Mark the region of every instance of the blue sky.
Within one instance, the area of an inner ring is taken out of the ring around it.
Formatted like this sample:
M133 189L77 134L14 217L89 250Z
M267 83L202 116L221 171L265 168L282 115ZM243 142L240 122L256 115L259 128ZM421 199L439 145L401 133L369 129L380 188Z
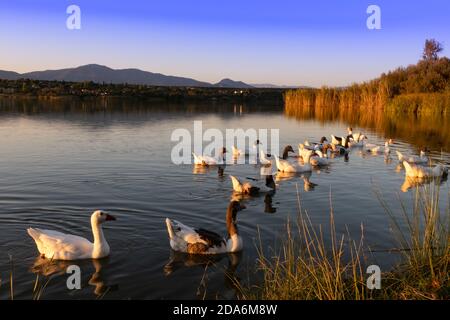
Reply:
M230 0L226 1L184 0L111 1L101 0L1 0L0 5L0 69L20 72L71 67L91 63L99 63L115 68L134 67L153 72L190 77L203 81L216 82L225 77L252 83L266 83L319 86L324 85L345 85L374 78L384 71L414 63L420 58L422 46L426 38L435 38L443 43L445 47L450 46L450 0L408 1L369 1L357 0L327 1L281 0L277 1L257 0ZM81 9L81 30L67 30L66 25L66 7L76 3ZM381 7L381 30L368 30L366 26L367 8L371 3ZM448 48L443 54L448 55Z

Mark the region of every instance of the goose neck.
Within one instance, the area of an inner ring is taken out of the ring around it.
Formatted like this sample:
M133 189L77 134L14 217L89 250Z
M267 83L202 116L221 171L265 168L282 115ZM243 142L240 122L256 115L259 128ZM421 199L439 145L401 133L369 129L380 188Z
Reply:
M237 210L233 208L228 208L226 217L226 221L228 234L229 235L231 239L233 236L238 234L238 228L237 230L236 220Z

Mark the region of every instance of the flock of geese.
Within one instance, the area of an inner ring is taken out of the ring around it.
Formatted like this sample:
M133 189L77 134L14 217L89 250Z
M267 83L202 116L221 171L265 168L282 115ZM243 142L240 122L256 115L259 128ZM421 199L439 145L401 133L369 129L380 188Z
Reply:
M299 173L306 174L312 171L314 167L327 167L335 157L346 156L352 148L358 148L363 152L388 155L391 151L392 140L387 141L381 146L368 143L365 134L355 133L349 128L346 136L340 137L331 135L331 143L326 137L322 137L318 143L311 143L307 141L298 145L298 153L289 145L285 147L281 156L275 154L271 155L264 152L259 141L255 141L257 163L263 168L269 168L264 181L244 181L235 176L230 175L233 192L238 195L255 196L265 193L269 194L275 191L276 185L272 175L272 166L276 167L278 174L288 173L293 174ZM41 257L54 260L66 260L97 259L109 256L110 248L103 234L102 224L106 222L116 220L112 215L98 209L91 216L91 224L94 242L81 237L56 231L33 228L29 228L28 233L34 240ZM176 220L165 218L171 248L175 251L191 254L215 254L239 252L243 249L243 241L239 234L237 224L237 214L246 207L236 199L232 199L228 206L226 216L226 223L228 234L224 237L215 232L204 229L187 226ZM423 150L419 156L405 156L397 150L396 152L399 162L405 169L405 176L410 179L445 178L448 174L448 168L440 164L433 166ZM194 166L209 167L218 167L219 174L224 172L220 170L225 161L226 148L222 148L218 158L202 155L193 154ZM246 154L233 146L232 151L233 157L238 157ZM313 185L308 178L304 178L305 185Z

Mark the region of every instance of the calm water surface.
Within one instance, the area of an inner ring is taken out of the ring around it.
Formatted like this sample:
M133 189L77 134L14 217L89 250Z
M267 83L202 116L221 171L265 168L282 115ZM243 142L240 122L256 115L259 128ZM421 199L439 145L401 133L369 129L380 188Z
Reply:
M330 191L338 232L345 232L347 227L356 240L360 237L361 223L364 227L365 243L374 249L383 250L395 247L388 217L373 192L378 187L396 215L401 215L399 197L410 207L413 189L403 193L404 172L398 168L396 159L361 154L358 150L352 151L348 159L335 158L329 168L313 172L310 180L319 185L307 192L300 177L278 177L279 188L273 198L274 213L265 213L264 196L244 200L247 209L238 215L239 230L245 242L242 254L218 256L212 261L173 253L170 249L164 219L170 217L191 225L207 228L225 234L225 211L231 196L230 174L242 177L260 178L260 167L253 165L227 165L224 177L219 177L215 169L197 170L190 165L173 165L169 159L173 144L170 140L171 132L178 127L193 130L193 120L202 120L205 128L280 128L280 145L296 145L306 139L315 141L332 133L343 135L348 123L296 119L285 116L281 108L213 107L173 107L169 108L148 106L143 109L123 109L86 112L85 108L42 112L9 109L0 113L0 279L0 299L9 299L9 275L13 269L15 298L31 299L37 273L43 282L50 279L41 298L50 299L91 299L99 297L114 299L234 298L236 290L226 274L232 274L242 280L253 279L257 256L258 230L264 248L275 247L288 216L295 217L298 211L297 188L304 208L314 222L328 227L330 213ZM25 230L32 226L72 233L91 238L89 218L92 211L101 208L118 217L117 221L105 225L105 233L112 250L111 257L101 260L76 262L82 269L82 290L67 291L64 271L68 263L56 262L49 264L40 260L34 243ZM372 143L382 144L386 138L394 138L393 148L409 154L417 153L417 147L395 136L387 137L365 128L353 126L355 131L364 131ZM389 253L370 254L373 261L387 268L399 258ZM448 164L450 160L449 153L433 150L432 157ZM448 187L445 181L440 191L448 194Z

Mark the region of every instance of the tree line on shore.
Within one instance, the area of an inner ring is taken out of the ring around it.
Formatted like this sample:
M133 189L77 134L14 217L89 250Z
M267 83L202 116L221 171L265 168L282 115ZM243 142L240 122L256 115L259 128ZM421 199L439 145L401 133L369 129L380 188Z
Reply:
M122 84L100 83L96 83L91 81L79 82L56 81L27 79L9 80L0 79L0 96L21 97L55 98L66 97L120 97L146 99L176 102L176 101L197 100L213 100L239 102L269 102L282 104L283 100L283 89L245 88L223 88L160 86Z
M437 56L443 49L442 45L433 38L425 42L422 58L417 64L406 67L400 67L387 73L383 73L380 77L370 81L341 88L323 87L319 89L304 89L290 90L285 93L285 100L287 113L294 113L303 108L311 109L334 108L338 110L357 109L381 110L397 112L439 114L450 114L450 58Z

